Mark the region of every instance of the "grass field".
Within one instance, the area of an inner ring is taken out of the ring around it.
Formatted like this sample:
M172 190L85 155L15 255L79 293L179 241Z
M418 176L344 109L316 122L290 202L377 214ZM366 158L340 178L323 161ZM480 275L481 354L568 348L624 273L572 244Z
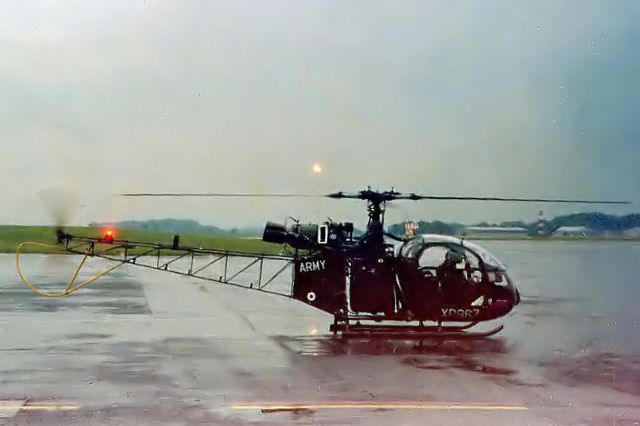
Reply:
M269 254L279 254L283 246L263 242L257 238L248 238L225 235L199 234L180 234L180 245L189 246L256 253ZM31 241L56 245L55 227L43 226L24 226L0 225L0 253L14 253L18 244L24 241ZM137 230L115 230L115 238L119 240L128 240L132 241L171 244L173 237L172 233ZM640 241L639 239L592 238L587 239L565 238L531 238L526 241L574 241L578 242L595 241ZM65 231L75 235L91 237L102 237L102 229L87 227L66 227ZM50 253L59 252L59 250L36 247L26 247L22 252L29 253ZM522 241L522 238L468 238L472 240L513 240Z
M241 251L254 253L273 254L279 253L282 247L278 245L266 243L256 238L246 238L233 236L204 234L198 235L180 234L180 244L184 246L190 246L212 248L234 251ZM0 253L14 253L18 244L24 241L30 241L56 245L55 227L41 226L20 226L0 225ZM173 233L168 233L138 230L121 230L115 229L115 236L116 240L129 240L133 241L171 244L173 237ZM102 229L87 227L66 227L64 231L74 235L92 237L102 237ZM59 250L36 247L25 247L24 253L48 253L59 252Z

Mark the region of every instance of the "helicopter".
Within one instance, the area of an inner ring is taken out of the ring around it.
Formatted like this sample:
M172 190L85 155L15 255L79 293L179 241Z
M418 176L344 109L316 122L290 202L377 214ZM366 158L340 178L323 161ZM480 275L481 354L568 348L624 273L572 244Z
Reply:
M356 192L336 192L319 196L334 199L352 199L366 202L368 219L365 231L356 236L353 223L329 220L318 224L304 224L297 220L283 224L267 221L262 237L262 241L292 248L294 252L288 255L269 255L180 245L180 235L175 235L171 244L118 240L109 228L101 238L72 235L59 228L57 232L58 243L66 252L82 254L86 257L95 256L118 262L114 268L126 264L146 267L292 298L334 316L329 330L335 334L449 335L488 336L501 332L503 325L481 332L469 332L479 323L505 317L519 304L521 297L505 266L493 255L478 245L457 237L432 234L404 237L385 232L384 219L387 204L396 201L445 200L511 202L614 204L631 204L623 201L606 201L530 198L435 196L398 192L394 190L380 191L369 188ZM304 194L192 193L123 193L124 197L318 197ZM273 291L268 286L290 271L290 282ZM102 274L75 286L72 281L61 295L68 295L98 278ZM229 271L230 260L241 259L247 261L238 271ZM53 295L32 287L23 275L18 261L18 272L28 286L44 295ZM219 272L205 274L216 265L225 265ZM179 259L191 259L182 269L177 266ZM156 261L144 262L151 255ZM269 268L268 263L283 265Z

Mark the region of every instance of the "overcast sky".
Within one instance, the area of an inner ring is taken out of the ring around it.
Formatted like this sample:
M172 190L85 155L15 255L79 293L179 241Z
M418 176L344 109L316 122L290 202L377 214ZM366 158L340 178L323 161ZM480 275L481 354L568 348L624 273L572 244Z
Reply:
M33 224L51 222L52 199L65 200L75 209L68 221L78 223L161 217L191 217L204 223L231 226L262 223L266 219L279 220L290 214L312 220L328 215L341 220L363 218L357 201L177 200L127 200L110 195L122 191L216 191L325 192L360 189L366 185L439 195L575 197L640 200L640 1L534 1L282 1L43 1L5 0L0 3L0 190L3 194L0 223ZM389 220L440 218L465 222L511 219L533 220L540 206L431 202L418 205L401 204L389 212ZM585 209L579 206L544 206L548 215ZM322 176L314 176L310 168L316 160L325 167ZM621 213L635 209L602 207L603 211Z

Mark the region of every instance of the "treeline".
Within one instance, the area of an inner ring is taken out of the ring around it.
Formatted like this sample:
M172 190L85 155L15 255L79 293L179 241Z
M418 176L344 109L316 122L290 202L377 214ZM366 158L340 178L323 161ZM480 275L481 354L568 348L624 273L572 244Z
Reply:
M141 230L159 232L169 232L177 234L207 234L247 236L254 236L259 235L262 231L262 227L236 228L226 229L214 226L201 224L195 220L187 219L166 218L164 219L138 220L130 220L113 223L92 223L88 226L95 227L103 227L112 226L118 229L124 229Z
M419 234L433 234L456 235L460 235L464 232L465 225L457 223L447 223L440 221L436 221L428 222L419 220L417 232ZM401 223L393 224L388 227L389 232L396 235L403 235L405 232L405 227L406 221Z
M559 216L543 222L541 227L538 222L508 221L497 223L482 222L468 226L499 227L524 227L529 235L551 235L554 231L563 226L584 226L590 228L595 233L607 233L618 234L633 228L640 228L640 213L636 213L622 216L612 215L595 212L589 213L579 213ZM466 226L459 223L448 223L440 221L418 221L418 233L430 233L450 235L462 235ZM389 226L389 232L399 235L404 234L406 221Z
M636 213L622 216L611 215L595 212L593 213L579 213L561 216L557 217L545 222L543 229L544 233L551 233L562 226L585 226L597 233L603 233L607 232L614 233L621 233L630 229L640 227L640 213ZM535 226L535 224L530 224L530 226Z

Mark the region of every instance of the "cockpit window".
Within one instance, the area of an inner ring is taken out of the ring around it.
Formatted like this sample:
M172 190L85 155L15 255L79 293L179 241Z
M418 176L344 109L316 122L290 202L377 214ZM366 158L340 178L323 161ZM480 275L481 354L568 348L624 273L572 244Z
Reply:
M440 266L445 263L446 255L449 250L446 246L433 246L425 249L420 256L418 262L420 267L431 268L435 268Z
M502 270L506 269L504 265L493 255L483 248L473 243L467 242L469 241L464 241L464 247L468 248L477 254L482 260L485 265Z
M470 267L475 269L480 267L478 257L486 265L490 268L496 268L501 270L505 270L505 266L493 255L485 249L473 243L455 237L426 234L415 237L403 244L400 249L400 256L406 259L415 259L420 254L419 262L420 266L429 267L435 267L443 262L437 263L438 259L443 261L446 253L446 246L460 246L465 248L464 252ZM431 248L426 249L421 255L420 252L426 244L434 244ZM439 250L432 251L436 247L440 247Z
M403 244L400 250L400 255L407 259L413 259L417 256L418 252L425 242L421 235L414 238Z

